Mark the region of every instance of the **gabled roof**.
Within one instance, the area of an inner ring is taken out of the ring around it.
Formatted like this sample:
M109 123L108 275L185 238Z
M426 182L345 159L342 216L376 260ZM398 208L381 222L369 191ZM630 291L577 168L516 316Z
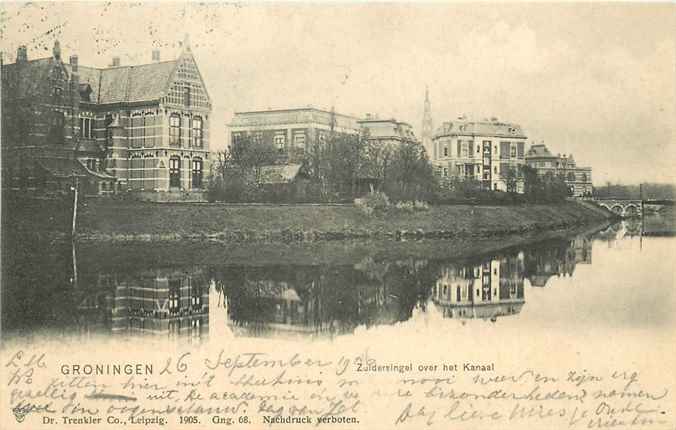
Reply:
M9 76L15 86L16 94L17 97L25 97L37 95L40 86L48 76L55 63L52 57L39 59L31 60L19 65L15 63L7 64L2 66L3 78L3 84L5 81L5 76ZM68 68L65 72L69 73Z
M100 104L127 103L135 103L159 100L168 92L179 64L183 61L191 61L193 55L187 50L178 59L160 62L138 65L98 68L78 65L77 73L80 84L80 89L84 89L83 85L88 84L91 89L89 97L91 103ZM35 95L55 64L60 64L69 80L73 73L73 66L69 63L56 60L54 56L22 62L3 65L3 78L9 74L9 78L16 87L16 93L18 97L23 97ZM205 86L204 91L208 100L208 94ZM200 74L199 79L204 84Z
M157 100L164 96L174 70L178 64L178 60L160 62L133 66L124 66L101 69L82 66L78 66L78 72L80 83L87 83L92 87L91 102L99 104L130 103ZM67 69L72 72L71 66L66 64Z

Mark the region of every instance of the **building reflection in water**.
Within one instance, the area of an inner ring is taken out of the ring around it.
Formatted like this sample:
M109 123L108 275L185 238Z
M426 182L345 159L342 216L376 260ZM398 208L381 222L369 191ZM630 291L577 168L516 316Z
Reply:
M365 325L389 324L407 319L432 281L427 261L414 261L376 262L369 257L351 266L270 266L257 268L243 267L224 267L213 270L216 288L223 291L227 304L228 324L236 335L249 336L304 336L335 335L352 331L356 326Z
M487 258L472 264L454 265L447 265L442 268L441 274L434 287L433 302L442 309L443 316L449 318L480 318L495 321L497 317L515 314L519 313L525 301L524 294L524 255L522 251L515 254L496 258Z
M77 322L79 331L83 335L105 332L130 336L150 335L172 337L189 337L196 340L203 338L208 334L209 292L208 280L202 268L194 268L186 270L158 269L132 273L106 273L94 275L94 279L89 279L89 284L97 287L77 293Z
M556 240L546 242L537 247L525 251L525 275L531 286L538 287L545 287L550 278L554 276L572 276L577 264L592 264L592 239L586 236L578 236L573 239L566 241Z
M65 261L56 259L35 277L31 272L16 270L7 272L7 288L3 288L3 323L9 332L27 334L41 328L53 328L65 334L76 332L83 337L94 335L153 336L200 341L223 330L242 336L332 336L353 331L356 327L389 324L409 319L417 307L425 310L432 305L446 318L473 318L490 320L519 314L526 302L524 283L526 278L532 287L545 287L552 276L572 276L577 264L592 264L592 241L590 236L579 236L573 239L547 241L517 249L505 250L496 255L473 257L455 261L441 258L392 260L367 257L351 264L234 266L193 266L170 268L147 267L136 270L86 267L78 271L77 282L67 282L71 276ZM594 237L606 238L615 234L604 230ZM23 253L25 259L39 254ZM23 262L20 267L30 267L31 262Z

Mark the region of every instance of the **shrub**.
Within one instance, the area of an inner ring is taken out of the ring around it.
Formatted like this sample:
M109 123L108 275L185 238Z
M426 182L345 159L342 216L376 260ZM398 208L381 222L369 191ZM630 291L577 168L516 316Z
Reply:
M362 198L358 198L354 200L354 205L364 213L369 216L386 211L390 205L389 199L386 194L378 191L372 191Z

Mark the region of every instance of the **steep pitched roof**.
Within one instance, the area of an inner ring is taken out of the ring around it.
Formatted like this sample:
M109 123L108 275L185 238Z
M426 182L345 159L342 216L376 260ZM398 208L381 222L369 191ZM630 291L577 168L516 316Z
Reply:
M40 158L36 160L36 164L37 164L52 175L56 177L69 177L73 175L82 177L91 176L100 179L115 180L117 178L106 173L93 171L89 169L80 161L67 158Z
M100 104L129 103L157 100L163 96L178 62L177 60L131 66L124 66L101 69L79 66L78 71L81 83L88 83L92 86L91 102ZM70 72L71 67L67 65Z
M5 81L4 77L8 76L10 80L15 87L16 97L25 97L37 94L42 83L47 77L54 64L53 57L31 60L21 64L14 63L3 65L3 82Z

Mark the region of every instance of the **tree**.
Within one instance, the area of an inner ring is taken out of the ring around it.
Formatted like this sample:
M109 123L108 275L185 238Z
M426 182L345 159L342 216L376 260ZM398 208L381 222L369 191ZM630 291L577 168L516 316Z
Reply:
M518 184L519 176L518 172L516 168L512 166L508 166L507 169L503 173L503 175L506 185L507 192L516 193Z
M438 186L438 183L431 166L421 145L416 142L402 142L395 147L392 154L391 160L385 173L386 179L383 187L386 193L395 200L414 200L418 199L425 200L429 198Z
M269 141L252 139L251 135L247 135L241 137L238 141L234 142L231 151L231 155L232 161L242 169L250 169L254 171L256 183L260 181L261 169L263 166L272 164L278 159L278 152L273 143Z

